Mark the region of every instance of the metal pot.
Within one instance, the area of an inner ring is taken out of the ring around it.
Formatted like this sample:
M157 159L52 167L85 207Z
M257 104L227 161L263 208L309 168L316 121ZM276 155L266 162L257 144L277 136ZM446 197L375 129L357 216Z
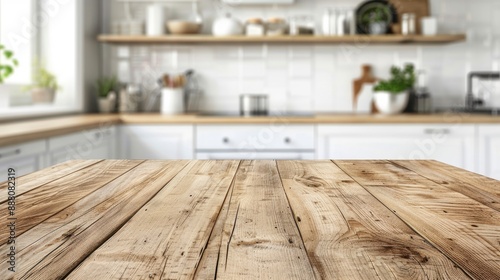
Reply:
M268 96L260 94L245 94L240 96L240 115L245 116L257 116L268 115Z

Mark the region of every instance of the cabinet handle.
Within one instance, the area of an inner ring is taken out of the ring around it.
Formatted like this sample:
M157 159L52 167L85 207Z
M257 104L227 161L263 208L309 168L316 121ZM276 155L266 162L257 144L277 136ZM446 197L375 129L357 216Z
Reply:
M15 155L19 155L21 153L21 149L16 149L16 150L8 152L1 154L0 153L0 158L2 158Z
M451 133L450 129L425 129L424 132L426 134L449 134Z
M228 140L230 139L226 137L225 138L224 137L222 141L224 142L222 143L228 144L230 140Z
M290 144L291 143L291 139L288 137L287 136L284 140L284 141L286 144Z

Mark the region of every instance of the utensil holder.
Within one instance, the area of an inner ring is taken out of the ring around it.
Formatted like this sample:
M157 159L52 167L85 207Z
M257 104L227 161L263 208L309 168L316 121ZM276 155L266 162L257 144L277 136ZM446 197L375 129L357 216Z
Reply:
M163 88L161 94L162 92L161 103L161 113L164 115L177 115L185 113L184 90L180 88L172 89L174 88Z

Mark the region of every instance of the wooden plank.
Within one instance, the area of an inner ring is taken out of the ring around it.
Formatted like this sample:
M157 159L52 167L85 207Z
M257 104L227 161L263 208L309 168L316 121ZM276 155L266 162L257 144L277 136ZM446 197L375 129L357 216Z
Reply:
M66 275L115 232L155 195L186 165L187 161L149 161L137 166L120 177L94 192L33 228L18 238L17 260L20 265L15 275L17 279L60 279ZM0 265L0 274L7 272L7 263L3 262ZM0 277L5 280L8 277Z
M163 36L125 35L98 35L99 42L118 44L125 43L149 44L156 43L169 43L173 44L184 43L218 44L223 43L230 44L253 43L281 43L302 44L306 43L327 44L343 43L384 44L418 43L422 44L429 43L451 43L465 41L467 36L461 33L456 35L441 35L431 36L413 35L409 36L397 35L380 35L376 36L362 35L338 36L264 36L260 37L256 36L227 36L221 37L206 35L184 35L180 36L172 35Z
M68 277L68 279L187 279L192 278L209 239L210 234L226 197L234 176L238 168L239 161L193 161L182 171L112 237L92 254L76 269Z
M314 279L314 272L310 263L279 178L278 172L274 161L244 161L237 174L227 216L224 223L223 231L213 232L217 236L222 237L216 279Z
M72 160L74 161L69 161L50 167L44 169L21 177L17 178L16 196L18 198L23 194L46 184L83 169L102 161L103 160ZM6 192L7 187L7 183L0 184L0 192ZM7 201L7 197L2 197L0 200L0 204Z
M225 200L215 224L212 230L207 246L205 250L198 266L195 274L194 279L216 279L218 264L220 256L220 252L222 245L222 232L229 213L230 205L234 189L234 184L232 184L227 196Z
M295 216L308 253L318 274L316 279L471 279L445 256L429 244L369 193L330 161L278 161L278 167L284 188Z
M16 201L16 234L19 236L48 218L110 182L141 163L143 161L102 161L72 174L44 185L42 188L38 188L26 193ZM9 235L9 231L0 231L0 243L6 242ZM6 221L9 214L7 211L0 211L0 219ZM7 202L0 204L1 209L7 209Z
M412 228L445 254L471 276L476 279L496 279L500 273L500 213L464 195L429 180L412 171L386 161L362 161L334 161L337 165L403 220Z
M496 180L473 173L462 169L456 168L446 164L435 161L392 161L393 163L408 169L436 183L444 186L454 191L459 192L495 210L500 211L500 182Z

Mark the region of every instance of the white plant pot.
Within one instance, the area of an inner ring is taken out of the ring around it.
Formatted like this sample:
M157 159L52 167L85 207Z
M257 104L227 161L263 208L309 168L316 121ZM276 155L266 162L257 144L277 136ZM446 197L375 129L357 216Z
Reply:
M98 103L100 113L111 113L113 104L111 103L113 103L110 99L106 98L99 98Z
M56 92L54 89L48 88L34 88L31 90L32 100L33 104L50 104L54 102Z
M409 100L409 92L406 92L395 94L388 92L374 92L374 99L376 107L381 114L389 115L398 114L404 111L408 104Z

